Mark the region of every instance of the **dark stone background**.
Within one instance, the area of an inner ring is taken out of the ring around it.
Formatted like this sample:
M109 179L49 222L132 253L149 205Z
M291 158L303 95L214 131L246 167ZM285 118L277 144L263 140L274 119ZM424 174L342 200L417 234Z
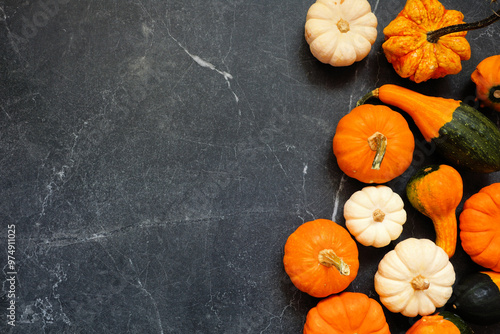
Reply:
M395 83L427 94L458 99L477 107L470 75L481 59L500 52L500 24L468 33L473 52L460 74L418 85L397 76L381 51L382 30L402 9L404 0L369 1L379 21L379 35L368 58L345 69L321 64L310 53L303 35L306 12L313 1L159 0L42 0L38 1L0 0L0 229L3 294L7 291L7 225L16 224L16 327L6 326L6 296L2 301L1 333L301 333L306 314L319 301L295 289L281 265L286 238L302 223L317 218L330 218L343 225L342 204L364 185L343 175L330 148L337 123L364 93L384 83ZM431 221L414 210L404 197L408 221L400 238L383 249L360 246L360 273L347 291L362 292L377 300L372 281L379 261L397 242L409 236L435 238ZM416 138L415 159L407 172L387 184L404 196L405 182L423 164L442 162L405 114ZM443 0L445 7L462 11L469 22L490 15L489 1ZM477 175L460 170L465 182L464 200L487 184L500 181L499 174ZM460 248L452 259L458 278L478 269ZM415 320L385 311L392 333L404 333ZM499 333L500 326L474 326L477 333ZM480 109L498 125L499 117L492 111Z

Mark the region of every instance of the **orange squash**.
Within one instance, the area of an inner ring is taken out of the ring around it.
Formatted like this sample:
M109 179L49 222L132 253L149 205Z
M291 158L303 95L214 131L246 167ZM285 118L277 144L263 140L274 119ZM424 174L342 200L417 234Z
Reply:
M385 41L382 46L387 59L393 66L395 70L401 77L409 79L418 83L433 79L440 78L450 74L456 74L462 70L461 61L470 59L471 49L469 44L465 37L468 30L479 29L496 21L500 16L498 12L483 20L471 23L463 23L464 16L460 11L448 10L437 0L408 0L404 8L390 24L384 29Z
M339 295L334 295L320 301L317 305L308 312L303 334L341 334L346 333L369 334L390 334L389 327L382 308L378 302L362 293L348 292L344 292Z
M494 183L483 188L477 193L473 195L465 201L463 210L459 217L460 225L460 234L461 244L464 250L476 264L500 273L500 183Z
M357 275L359 267L358 252L357 245L347 230L333 221L325 219L318 219L301 224L287 239L283 261L285 270L294 285L300 290L314 297L325 297L343 291L354 279Z
M446 311L437 312L432 315L424 316L417 321L405 334L473 334L472 330L466 322L461 318L453 313Z
M447 165L433 165L422 168L411 177L407 184L406 190L407 196L411 204L420 212L431 219L434 225L436 236L436 245L444 249L450 258L454 255L457 241L457 225L456 210L463 196L463 182L461 176L454 168Z
M481 107L487 107L500 112L500 55L495 55L486 58L479 63L471 76L472 81L476 84L476 96L480 103Z
M382 46L387 59L393 66L395 70L401 77L409 79L418 83L432 79L443 77L449 74L456 74L462 70L461 61L470 59L471 53L470 45L465 37L467 31L441 37L436 43L432 43L427 40L427 32L450 25L463 23L464 16L461 12L453 10L446 10L442 4L436 0L426 1L425 6L423 0L408 0L404 8L397 16L383 31L386 40Z
M400 175L408 168L412 161L415 144L413 135L404 117L386 106L364 104L353 109L338 122L333 140L333 151L340 169L347 175L365 183L385 183Z

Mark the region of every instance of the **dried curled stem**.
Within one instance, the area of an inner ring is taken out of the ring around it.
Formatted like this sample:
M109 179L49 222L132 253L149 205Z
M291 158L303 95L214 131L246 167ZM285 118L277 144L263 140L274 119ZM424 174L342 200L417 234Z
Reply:
M427 41L431 43L436 43L439 39L441 37L448 34L479 29L487 26L495 22L500 19L500 10L493 10L493 14L485 19L475 22L458 24L445 27L432 31L427 32ZM492 0L492 3L497 1L496 0Z

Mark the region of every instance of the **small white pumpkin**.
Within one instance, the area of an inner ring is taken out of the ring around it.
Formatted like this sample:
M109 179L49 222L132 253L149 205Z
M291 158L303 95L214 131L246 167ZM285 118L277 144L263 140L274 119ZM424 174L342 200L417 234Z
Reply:
M346 202L344 206L344 217L346 221L346 226L349 231L356 239L360 243L365 246L383 247L388 245L391 241L397 239L402 232L404 223L406 222L407 216L402 198L389 187L384 185L377 186L368 186L354 193Z
M364 59L369 53L377 37L377 18L371 11L371 6L367 0L317 0L309 9L307 13L305 27L305 37L312 53L318 60L324 63L339 67L352 65L355 62Z
M436 308L444 306L453 293L452 287L455 281L455 272L446 252L429 239L423 239L409 238L397 244L394 250L387 253L380 262L374 280L376 291L379 295L381 303L391 312L400 313L408 317L414 317L418 315L428 315L435 312Z

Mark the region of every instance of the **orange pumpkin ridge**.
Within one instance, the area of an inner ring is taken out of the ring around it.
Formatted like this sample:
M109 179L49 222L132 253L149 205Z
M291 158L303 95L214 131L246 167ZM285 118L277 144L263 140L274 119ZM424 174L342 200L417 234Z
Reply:
M483 188L477 193L468 198L465 202L462 212L459 217L460 225L460 238L463 250L470 256L473 261L482 266L500 273L500 224L498 223L500 220L500 183L494 183Z
M317 305L308 312L303 334L323 334L327 333L332 334L350 333L365 334L390 334L389 327L382 308L380 304L363 293L348 292L344 292L340 294L331 296L320 301Z

